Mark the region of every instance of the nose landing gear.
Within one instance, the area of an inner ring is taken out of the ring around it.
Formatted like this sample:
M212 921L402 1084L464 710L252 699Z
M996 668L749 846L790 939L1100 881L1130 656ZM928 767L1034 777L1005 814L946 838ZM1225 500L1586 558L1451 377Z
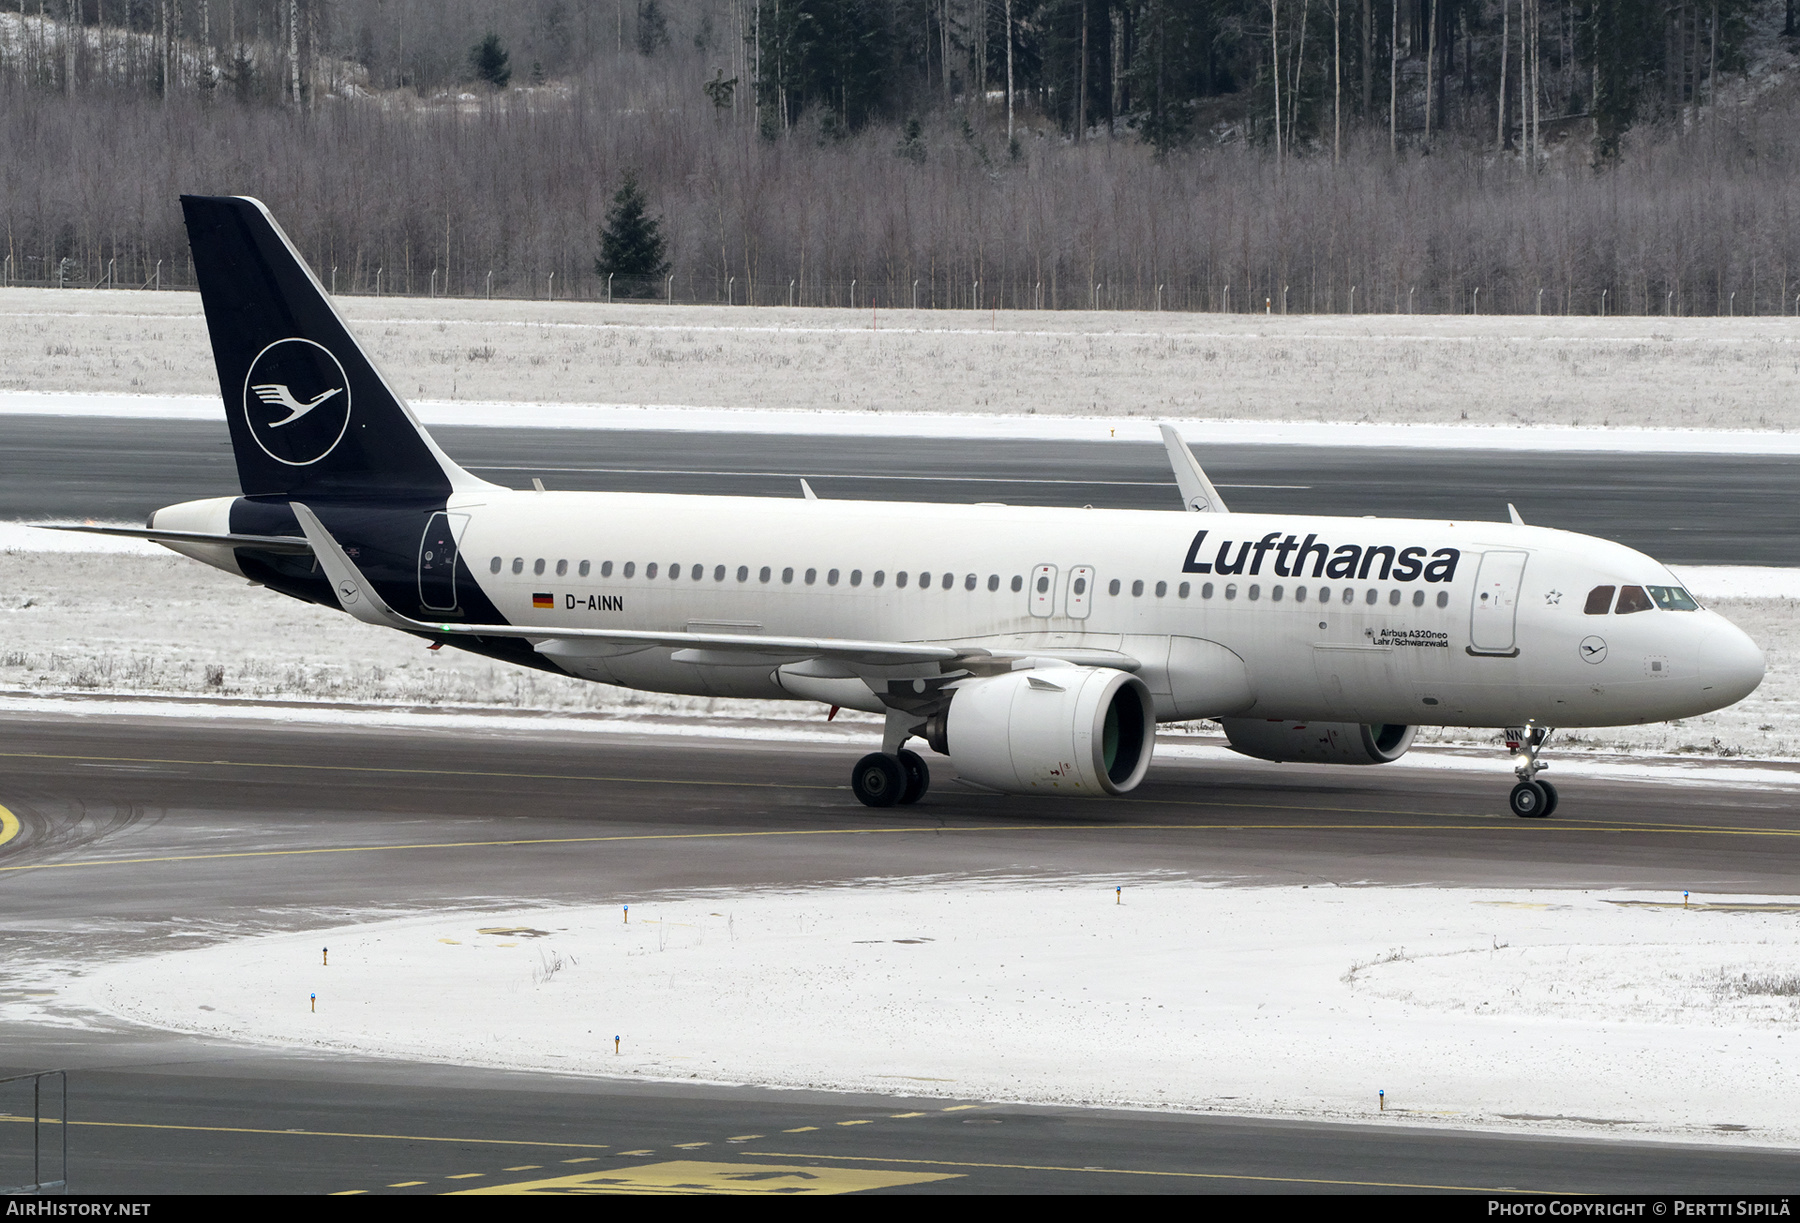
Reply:
M1510 727L1506 731L1508 749L1514 754L1515 774L1519 780L1509 795L1509 805L1514 814L1522 818L1546 818L1554 812L1558 804L1558 793L1550 782L1536 780L1536 774L1548 768L1549 764L1537 758L1553 732L1555 728L1528 727Z

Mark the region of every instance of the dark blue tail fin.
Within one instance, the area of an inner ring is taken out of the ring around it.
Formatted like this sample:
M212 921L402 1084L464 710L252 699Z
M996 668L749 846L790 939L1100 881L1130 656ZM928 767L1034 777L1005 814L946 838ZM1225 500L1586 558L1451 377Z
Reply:
M243 491L246 496L442 499L456 483L475 482L444 456L355 341L319 283L262 203L252 198L182 196L182 204Z

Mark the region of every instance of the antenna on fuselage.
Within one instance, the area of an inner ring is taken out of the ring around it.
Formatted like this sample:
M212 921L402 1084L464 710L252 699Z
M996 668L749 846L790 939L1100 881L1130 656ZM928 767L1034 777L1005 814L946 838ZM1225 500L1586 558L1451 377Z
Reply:
M1522 526L1526 525L1520 513L1512 503L1507 503L1507 508L1510 520L1512 524Z
M1205 512L1228 513L1228 508L1185 442L1173 427L1165 423L1158 426L1186 509L1191 512Z

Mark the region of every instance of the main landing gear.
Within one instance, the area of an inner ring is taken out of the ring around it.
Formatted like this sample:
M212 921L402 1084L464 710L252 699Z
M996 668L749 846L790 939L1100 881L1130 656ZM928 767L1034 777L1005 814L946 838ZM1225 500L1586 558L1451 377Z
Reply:
M929 771L924 760L916 753L903 748L893 754L870 753L857 762L852 775L852 788L858 799L867 806L884 807L915 804L929 789Z
M1553 814L1558 804L1558 793L1550 782L1536 780L1536 774L1550 766L1539 758L1539 754L1553 732L1553 728L1511 727L1506 732L1508 749L1514 754L1515 774L1519 779L1509 797L1509 805L1514 814L1522 818L1545 818Z
M881 808L917 803L929 789L929 771L922 757L902 746L914 734L920 732L926 721L921 715L890 708L885 724L882 751L866 755L857 762L852 773L852 788L858 799L867 806Z

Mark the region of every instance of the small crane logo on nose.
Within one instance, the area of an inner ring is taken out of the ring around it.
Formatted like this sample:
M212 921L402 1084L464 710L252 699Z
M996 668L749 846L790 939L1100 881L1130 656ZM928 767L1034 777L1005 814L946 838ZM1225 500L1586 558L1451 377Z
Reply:
M1603 639L1597 636L1588 636L1580 643L1579 654L1582 660L1590 664L1597 664L1603 661L1607 653L1607 644Z

